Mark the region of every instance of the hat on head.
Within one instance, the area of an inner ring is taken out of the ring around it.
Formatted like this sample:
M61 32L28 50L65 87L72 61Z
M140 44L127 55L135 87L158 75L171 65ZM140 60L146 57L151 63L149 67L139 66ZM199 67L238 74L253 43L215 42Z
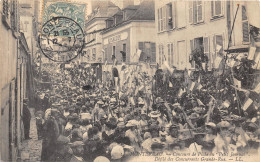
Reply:
M115 145L112 149L111 154L111 159L115 159L113 160L117 159L121 159L122 158L124 154L124 150L122 146L118 145L116 147Z
M199 114L204 113L204 109L201 107L196 107L192 110L195 110L193 111Z
M84 146L83 145L85 144L81 141L76 141L72 143L71 146L72 147Z
M198 119L199 118L199 114L195 113L192 113L189 117L189 119Z
M97 156L93 162L109 162L111 161L107 158L103 156L98 156L98 158Z
M179 103L175 103L171 106L176 106L177 107L181 105Z
M218 123L217 126L217 127L222 128L227 128L231 126L232 125L228 122L226 121L222 121Z
M104 102L100 100L96 103L99 104L103 105L104 103Z
M162 114L158 111L151 111L149 115L150 115L150 117L154 118L162 116L160 115Z
M117 125L118 128L122 128L126 126L125 125L124 122L119 122Z
M214 128L216 128L216 124L212 122L209 122L204 125Z

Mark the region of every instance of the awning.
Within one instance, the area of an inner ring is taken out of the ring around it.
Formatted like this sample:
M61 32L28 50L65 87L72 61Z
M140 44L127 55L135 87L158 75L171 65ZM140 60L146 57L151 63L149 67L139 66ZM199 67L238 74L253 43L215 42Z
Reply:
M230 53L240 53L249 52L249 45L241 45L237 46L233 46L228 49L229 50L224 50L225 52Z

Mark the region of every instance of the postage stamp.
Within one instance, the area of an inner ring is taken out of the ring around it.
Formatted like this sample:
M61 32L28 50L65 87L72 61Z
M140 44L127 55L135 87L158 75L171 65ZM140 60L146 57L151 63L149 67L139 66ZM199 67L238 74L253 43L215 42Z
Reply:
M41 50L44 55L53 61L58 62L68 62L72 60L78 56L81 52L84 46L85 39L84 34L84 33L81 27L77 22L70 18L59 16L61 17L54 17L52 18L43 25L41 32L40 36L39 34L38 42Z

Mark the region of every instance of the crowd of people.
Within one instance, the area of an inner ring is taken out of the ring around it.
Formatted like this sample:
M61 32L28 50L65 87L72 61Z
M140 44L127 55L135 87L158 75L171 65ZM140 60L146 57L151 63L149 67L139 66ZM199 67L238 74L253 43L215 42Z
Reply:
M225 103L217 108L209 111L214 105L216 101L213 97L209 99L208 104L203 104L199 99L185 94L181 96L187 100L184 105L180 98L173 103L170 103L160 97L155 98L150 107L145 103L145 97L140 95L135 101L130 101L124 97L119 97L115 90L107 89L99 86L91 89L84 92L74 88L63 87L63 85L56 85L52 91L46 91L44 95L49 96L50 104L46 110L36 111L37 121L38 137L43 140L42 145L42 161L121 161L125 161L133 159L136 154L144 152L150 153L155 152L241 152L249 151L252 152L257 152L259 145L259 138L260 134L259 123L259 119L255 117L249 120L230 113Z

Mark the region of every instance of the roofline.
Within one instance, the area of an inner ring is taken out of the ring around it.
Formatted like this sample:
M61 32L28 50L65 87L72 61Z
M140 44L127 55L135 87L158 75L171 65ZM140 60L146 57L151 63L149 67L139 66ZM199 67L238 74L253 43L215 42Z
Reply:
M153 22L156 20L127 20L129 21L125 21L115 26L108 28L106 28L108 29L102 32L101 33L101 34L105 34L108 33L108 32L118 28L126 25L133 22Z
M105 20L109 18L110 17L95 17L85 23L85 25L89 25L93 20L94 22L94 19L105 19Z

